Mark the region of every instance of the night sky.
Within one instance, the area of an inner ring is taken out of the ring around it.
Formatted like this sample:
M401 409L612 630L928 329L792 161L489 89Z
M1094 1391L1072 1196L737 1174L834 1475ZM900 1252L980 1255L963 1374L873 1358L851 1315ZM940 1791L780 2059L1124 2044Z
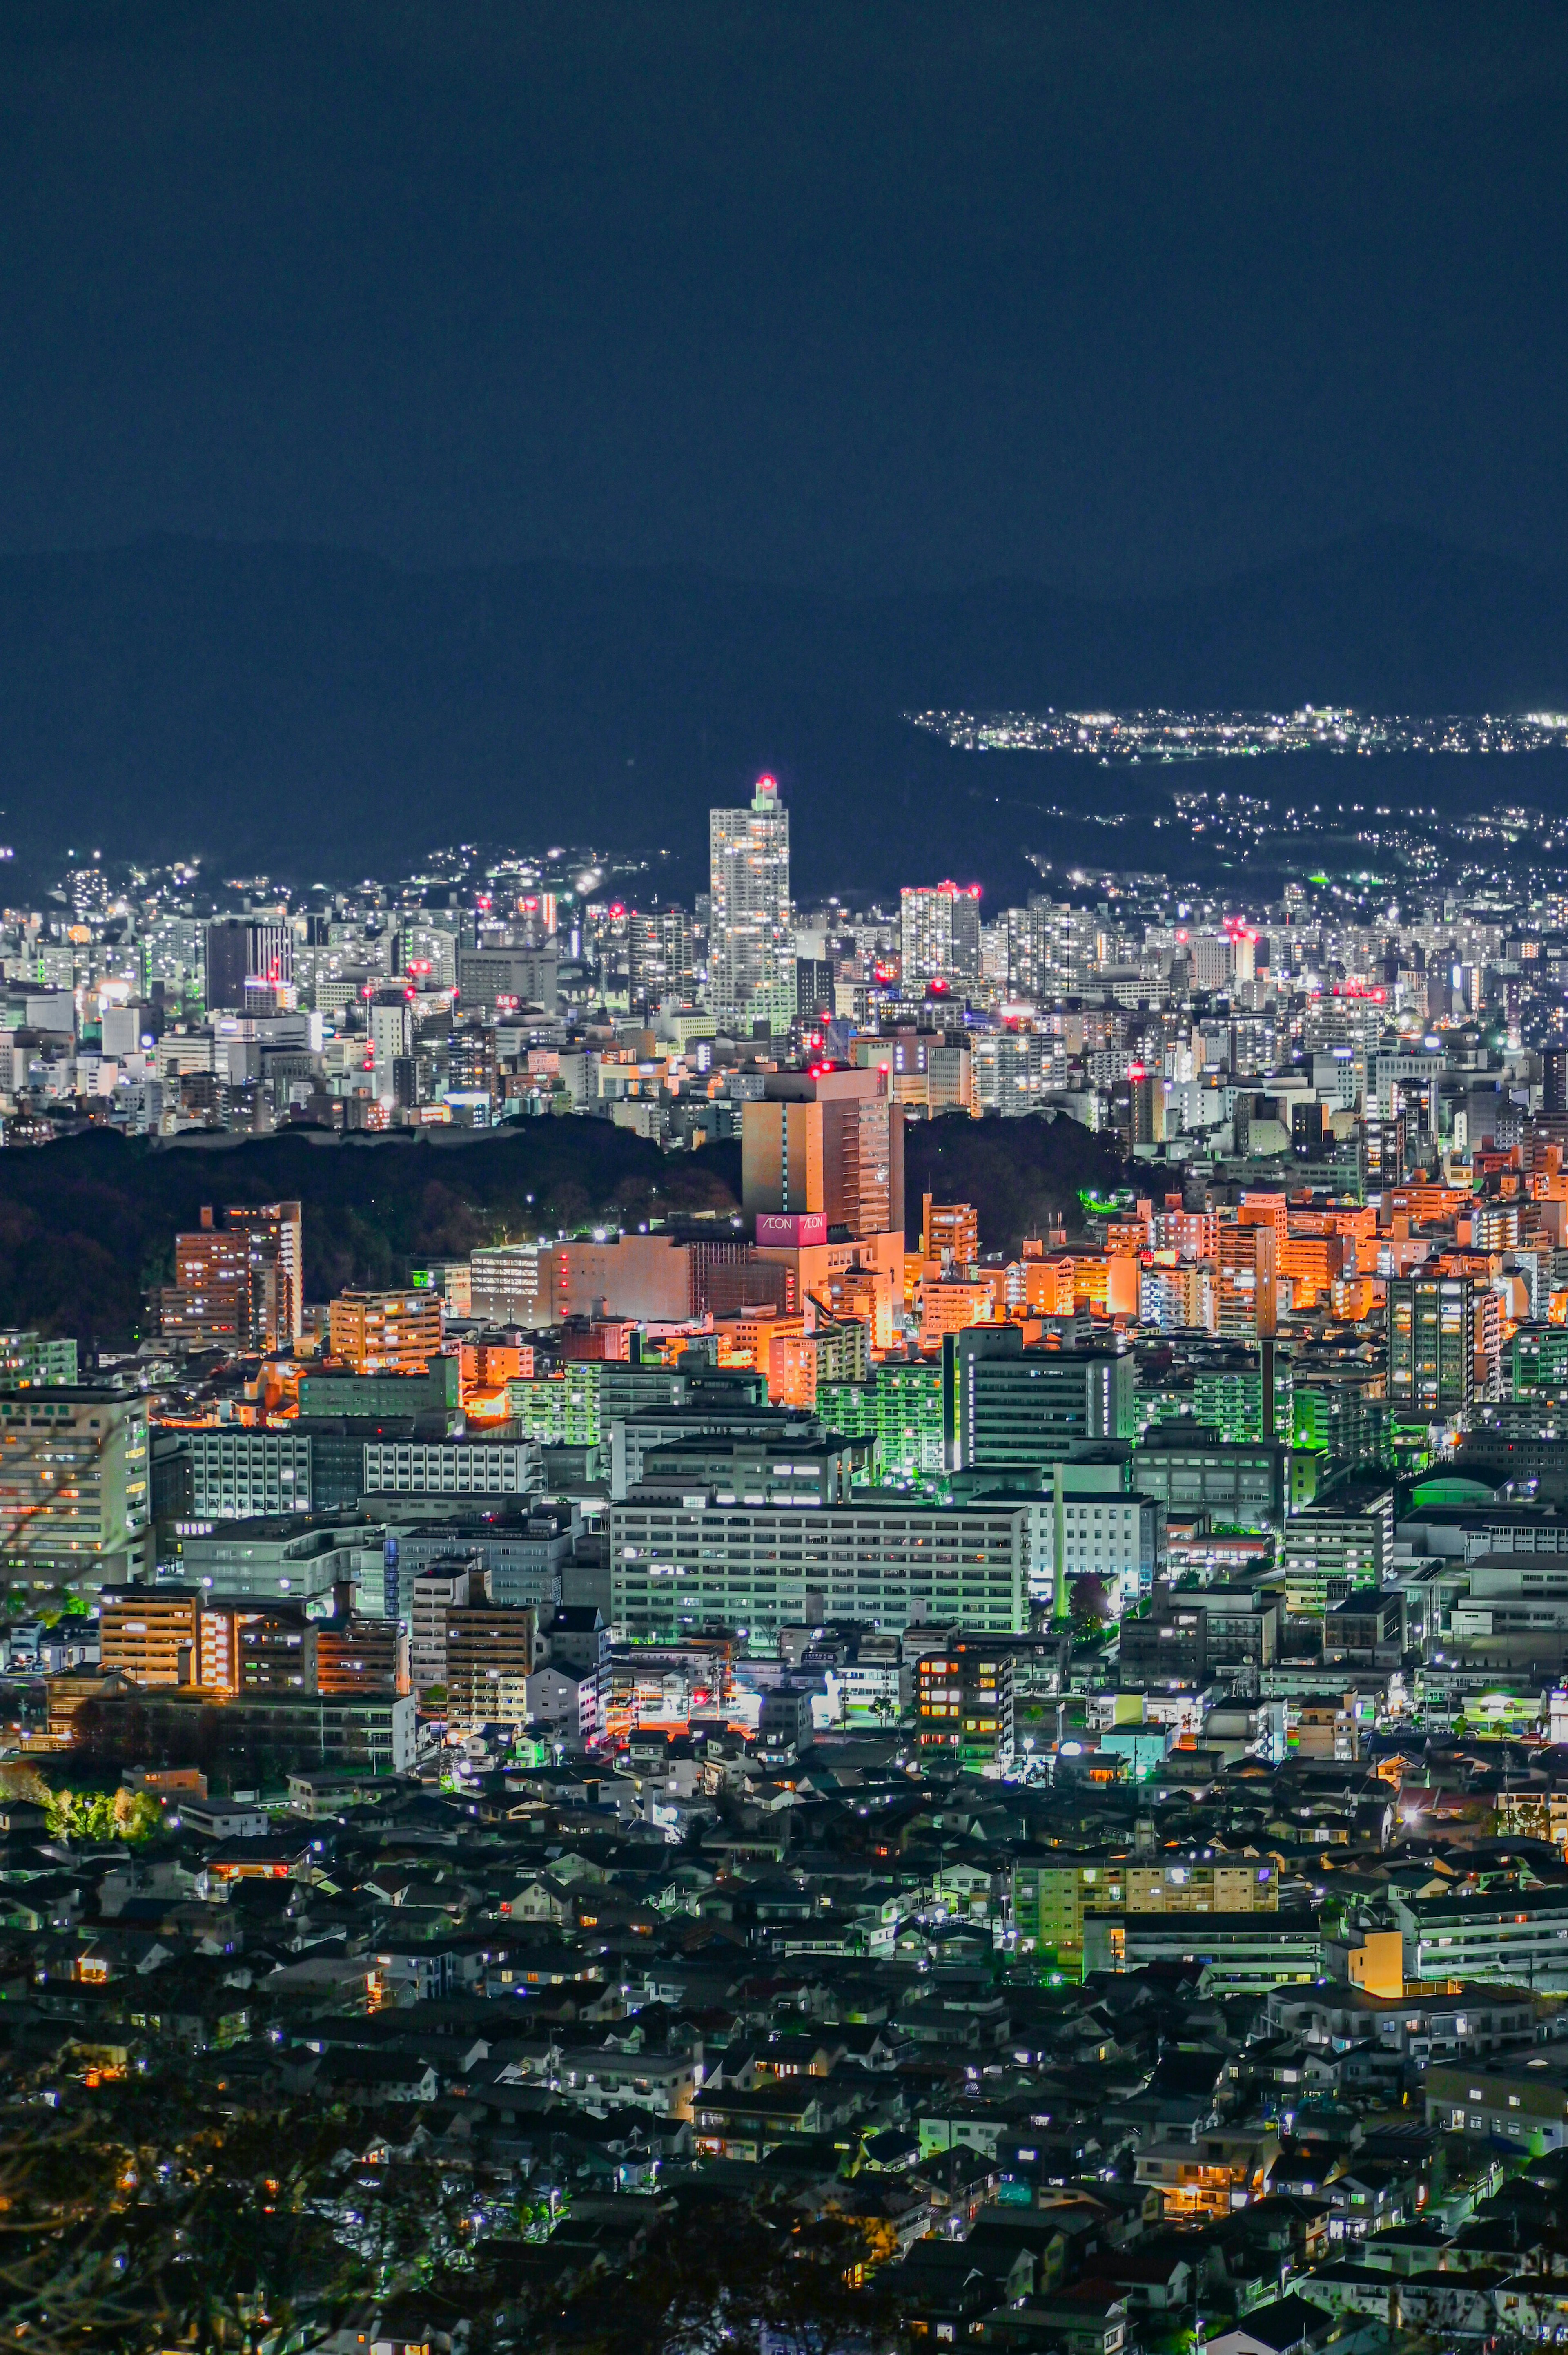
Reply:
M1092 5L694 5L457 0L7 0L0 14L1 553L108 545L154 530L363 548L418 564L547 557L604 564L692 563L750 580L921 589L1013 574L1081 589L1151 590L1212 578L1386 523L1551 568L1563 549L1568 15L1561 6Z

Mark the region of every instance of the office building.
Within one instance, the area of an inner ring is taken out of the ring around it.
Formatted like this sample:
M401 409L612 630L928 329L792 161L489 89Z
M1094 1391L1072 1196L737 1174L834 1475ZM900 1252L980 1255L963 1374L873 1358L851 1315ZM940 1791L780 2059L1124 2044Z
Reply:
M531 1329L549 1327L558 1321L553 1293L556 1252L550 1245L530 1243L480 1247L471 1253L469 1273L470 1312L474 1318L498 1327L517 1326Z
M665 1639L709 1628L739 1628L765 1642L781 1627L845 1618L899 1632L920 1618L977 1633L1013 1634L1028 1626L1032 1524L1027 1506L940 1508L906 1502L855 1504L845 1508L733 1508L691 1499L683 1503L614 1505L609 1515L612 1632Z
M542 1492L545 1485L540 1450L535 1441L476 1439L448 1441L367 1441L365 1445L364 1494L385 1499L398 1496L526 1497Z
M759 1023L770 1031L785 1029L796 1012L793 930L790 896L789 815L781 805L777 781L766 774L758 779L749 809L720 808L710 811L710 859L709 1001L716 1018L747 1037Z
M1205 1518L1211 1522L1250 1530L1276 1527L1283 1522L1290 1505L1290 1449L1281 1442L1226 1443L1213 1427L1174 1421L1147 1433L1133 1455L1134 1486L1163 1507L1170 1520Z
M355 1513L340 1516L278 1518L220 1523L208 1531L194 1531L182 1541L182 1564L186 1583L237 1600L302 1600L326 1607L330 1598L348 1598L366 1579L381 1582L386 1530Z
M1069 1582L1087 1577L1100 1582L1109 1609L1130 1605L1151 1591L1160 1561L1164 1530L1164 1515L1152 1497L1127 1492L1121 1486L1121 1467L1117 1465L1114 1483L1081 1481L1076 1475L1101 1467L1065 1465L1065 1490L1060 1508L1063 1520L1061 1556L1063 1573ZM1033 1600L1047 1609L1054 1602L1057 1505L1053 1497L1035 1505Z
M992 1326L948 1334L943 1340L943 1406L948 1470L1027 1472L1065 1459L1083 1442L1130 1439L1134 1427L1135 1370L1131 1355L1112 1350L1026 1349L1018 1326Z
M716 1504L797 1504L836 1505L849 1500L853 1468L870 1451L849 1443L760 1440L725 1435L690 1437L643 1454L639 1480L629 1495L641 1502L679 1497L697 1490L711 1491Z
M766 1076L764 1101L745 1103L742 1111L742 1199L747 1213L762 1219L822 1220L826 1231L787 1236L771 1227L758 1230L758 1241L827 1241L833 1229L844 1228L852 1239L903 1231L905 1211L903 1107L895 1102L887 1071L874 1067L827 1071L782 1071Z
M287 921L244 918L221 920L207 926L205 956L205 1004L209 1013L268 1014L287 1007L292 1000L294 933Z
M455 1416L461 1408L461 1365L456 1351L432 1357L422 1369L412 1372L350 1373L340 1368L303 1374L300 1387L301 1417L368 1422L425 1415Z
M1280 1563L1286 1582L1286 1609L1290 1615L1320 1616L1363 1588L1379 1589L1393 1566L1395 1503L1392 1488L1358 1499L1353 1509L1349 1504L1310 1508L1291 1518L1280 1539Z
M478 946L459 945L456 958L459 1002L464 1010L492 1024L536 1008L547 1018L556 1015L559 1000L558 977L559 950L555 939L539 945L516 945L508 941L485 940Z
M312 1436L295 1424L267 1430L226 1423L184 1430L179 1438L191 1467L190 1518L209 1521L244 1519L313 1510ZM357 1504L360 1488L356 1484L353 1497L340 1501ZM323 1498L320 1503L326 1508L340 1500Z
M483 1595L499 1607L533 1607L542 1625L560 1603L562 1576L572 1557L572 1540L580 1529L570 1508L524 1504L515 1507L483 1507L471 1517L458 1516L404 1527L396 1540L396 1575L399 1603L410 1596L415 1578L444 1562L458 1561L469 1565L474 1600Z

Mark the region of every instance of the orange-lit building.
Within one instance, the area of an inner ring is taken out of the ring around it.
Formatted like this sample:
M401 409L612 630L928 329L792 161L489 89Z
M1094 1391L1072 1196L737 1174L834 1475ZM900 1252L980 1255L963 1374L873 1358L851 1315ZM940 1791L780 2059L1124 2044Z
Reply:
M1057 1317L1071 1316L1075 1305L1075 1262L1065 1254L1051 1258L1026 1258L1008 1265L1006 1298L1009 1311L1025 1310L1036 1316Z
M302 1335L302 1212L297 1199L251 1208L229 1208L219 1222L212 1206L202 1207L199 1229L175 1236L174 1285L162 1288L159 1298L161 1332L190 1348L218 1348L245 1352L291 1349Z
M1272 1218L1252 1224L1221 1225L1216 1237L1216 1326L1219 1338L1249 1341L1272 1337L1277 1331L1277 1237Z
M922 1286L920 1347L923 1352L933 1353L940 1349L945 1335L994 1321L995 1297L991 1285L984 1281L948 1277L927 1282Z
M1074 1255L1072 1262L1075 1306L1087 1305L1093 1315L1108 1319L1123 1316L1137 1317L1139 1307L1139 1259L1129 1253Z
M939 1262L946 1267L964 1269L978 1262L980 1252L978 1212L970 1203L939 1204L927 1193L922 1197L921 1255L928 1262Z
M330 1307L330 1347L333 1357L347 1362L358 1375L418 1373L427 1370L430 1360L440 1354L442 1333L442 1305L440 1296L427 1289L403 1292L347 1292L333 1301Z
M1287 1235L1278 1248L1278 1273L1291 1282L1293 1305L1296 1309L1316 1305L1330 1294L1342 1269L1345 1248L1343 1239L1336 1234L1317 1235Z
M144 1688L208 1681L201 1670L200 1647L201 1597L190 1591L159 1593L154 1587L112 1596L106 1591L100 1605L100 1667L104 1674L116 1669Z

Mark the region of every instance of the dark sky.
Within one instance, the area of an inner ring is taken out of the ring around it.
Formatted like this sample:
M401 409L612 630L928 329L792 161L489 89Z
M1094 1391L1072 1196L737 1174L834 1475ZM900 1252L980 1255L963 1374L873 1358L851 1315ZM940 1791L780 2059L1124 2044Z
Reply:
M935 586L1006 572L1114 589L1182 583L1389 521L1550 565L1565 547L1568 9L1510 5L1034 5L1022 0L785 0L779 6L457 0L5 0L0 16L0 550L107 543L151 530L324 540L422 562L552 554L604 563L694 562L754 579Z

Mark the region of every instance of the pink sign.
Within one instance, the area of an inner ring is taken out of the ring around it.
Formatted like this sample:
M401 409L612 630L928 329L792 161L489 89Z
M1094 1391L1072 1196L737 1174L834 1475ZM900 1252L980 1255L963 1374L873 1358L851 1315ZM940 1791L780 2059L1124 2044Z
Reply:
M756 1228L756 1240L758 1246L798 1248L827 1243L827 1220L824 1214L789 1214L758 1213Z

